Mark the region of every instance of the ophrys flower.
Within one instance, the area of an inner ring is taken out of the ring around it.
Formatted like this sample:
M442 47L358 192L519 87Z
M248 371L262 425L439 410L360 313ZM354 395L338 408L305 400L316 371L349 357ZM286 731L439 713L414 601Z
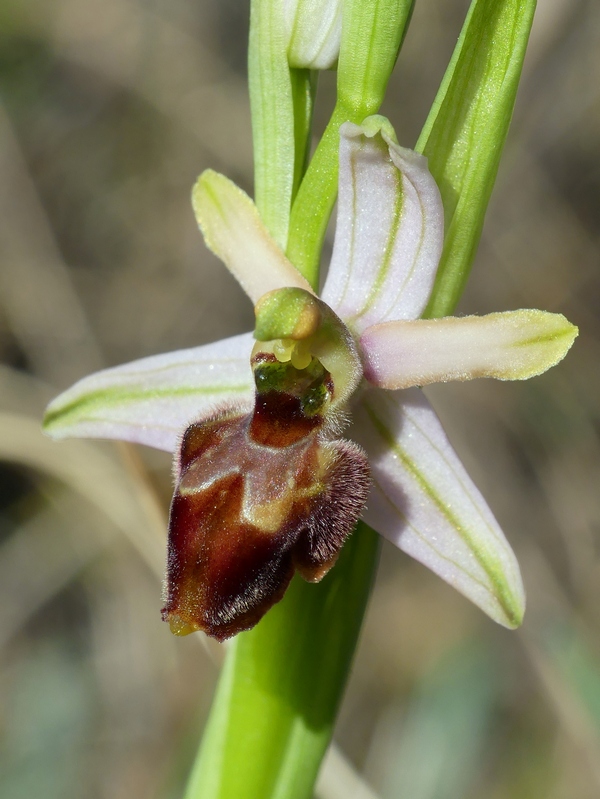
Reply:
M399 147L388 121L373 116L359 127L348 123L341 128L339 199L335 245L321 301L269 236L250 198L221 174L204 172L193 191L193 205L207 244L226 263L258 310L254 345L250 334L183 351L147 358L86 377L55 400L48 409L45 428L51 435L120 438L176 452L176 490L172 509L165 613L175 633L203 629L220 639L253 625L282 594L295 569L309 579L320 579L334 561L364 504L369 479L361 449L338 438L346 409L355 420L350 435L368 454L373 486L363 515L367 523L451 583L500 623L513 628L521 622L525 595L516 559L494 517L455 454L420 386L436 381L482 377L519 380L542 372L562 359L578 332L563 316L530 310L435 320L420 320L432 288L443 242L443 210L438 190L422 156Z

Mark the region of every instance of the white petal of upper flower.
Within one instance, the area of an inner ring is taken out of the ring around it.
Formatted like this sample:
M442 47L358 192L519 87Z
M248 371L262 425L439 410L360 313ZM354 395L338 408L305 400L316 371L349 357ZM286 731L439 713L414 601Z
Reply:
M288 59L290 66L297 68L320 69L328 69L334 66L338 58L341 40L342 18L342 0L283 0L283 10L288 48Z
M226 177L211 170L206 170L199 178L192 191L192 202L197 221L207 245L227 266L254 304L267 292L286 287L296 287L312 292L310 285L285 256L267 231L255 205L247 194Z
M393 129L382 117L370 117L360 126L346 122L341 128L339 193L337 224L333 254L322 297L354 331L360 333L373 324L396 319L413 319L419 317L426 306L433 284L443 244L443 209L439 191L423 156L396 145Z
M54 438L83 437L118 439L143 444L167 451L174 451L184 428L192 422L210 414L216 406L237 401L245 406L252 399L254 386L249 360L253 342L252 334L248 333L199 347L149 357L101 371L84 378L56 398L48 407L44 422L44 430Z
M439 382L487 377L508 380L526 379L542 373L556 364L565 356L579 331L563 315L534 310L519 310L482 316L452 317L430 320L391 322L375 325L365 331L360 340L366 378L373 384L385 389L397 389Z
M419 389L393 393L372 389L367 391L357 407L354 438L368 450L374 484L364 517L369 524L404 551L421 562L461 592L499 623L512 628L521 624L525 602L524 591L517 561L497 522L479 491L472 482L450 444L435 413Z

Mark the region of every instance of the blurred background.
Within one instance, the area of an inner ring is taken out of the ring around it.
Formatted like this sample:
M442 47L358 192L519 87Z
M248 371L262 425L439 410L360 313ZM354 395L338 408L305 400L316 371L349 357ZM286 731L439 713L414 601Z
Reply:
M210 165L252 191L250 123L246 84L248 0L4 0L0 6L0 427L0 795L5 799L177 799L208 710L223 652L198 635L176 640L159 618L165 521L171 487L168 455L101 442L51 443L38 427L45 402L81 376L100 367L241 332L252 327L252 309L234 281L201 243L188 198L196 176ZM580 336L564 364L523 385L488 381L439 387L428 392L460 454L495 511L522 564L529 604L525 624L517 633L501 629L417 563L387 546L336 733L338 748L318 786L320 799L367 797L426 799L590 799L600 796L600 369L600 4L595 0L540 0L515 115L469 288L459 309L466 314L533 306L563 313L581 328ZM447 64L468 5L467 0L419 0L384 108L404 145L413 146ZM335 76L321 77L316 125L321 131L330 109ZM365 782L352 788L351 765Z

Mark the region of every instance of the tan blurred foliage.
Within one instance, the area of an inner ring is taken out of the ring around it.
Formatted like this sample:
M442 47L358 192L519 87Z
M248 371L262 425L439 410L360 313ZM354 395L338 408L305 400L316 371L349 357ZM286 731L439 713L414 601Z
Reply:
M239 333L252 325L252 309L231 277L204 247L192 215L188 194L195 178L206 166L219 169L251 191L252 156L245 70L248 2L229 0L5 0L0 9L0 359L0 677L0 794L4 797L164 799L178 795L211 699L221 651L195 637L174 640L159 618L164 521L171 487L169 458L159 453L89 442L51 443L37 429L44 404L55 393L94 368ZM516 634L498 628L427 571L387 546L337 733L340 747L381 796L417 799L522 798L589 799L600 796L600 508L598 501L600 360L600 4L595 0L540 0L513 125L462 313L533 307L562 312L581 328L580 338L564 363L544 376L523 384L478 383L442 386L429 393L467 465L501 522L522 563L530 603L524 628ZM449 58L468 4L465 0L419 0L384 108L404 145L413 145ZM334 758L318 795L338 796L345 766ZM330 104L335 77L322 76L316 125L323 127Z

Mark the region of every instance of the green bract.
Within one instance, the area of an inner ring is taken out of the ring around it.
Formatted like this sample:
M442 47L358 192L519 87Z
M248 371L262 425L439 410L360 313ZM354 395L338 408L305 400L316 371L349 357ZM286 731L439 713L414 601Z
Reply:
M465 285L480 237L488 202L495 180L512 113L535 8L537 0L473 0L454 53L416 147L428 157L430 169L440 188L445 211L446 237L435 289L426 312L429 317L442 316L452 313Z
M302 137L295 123L295 106L305 94L305 80L292 80L287 54L287 42L283 0L252 0L248 66L254 152L255 182L255 195L256 203L266 226L279 246L286 248L298 139ZM298 115L306 132L312 116L310 100L308 109ZM304 149L307 140L304 135Z

